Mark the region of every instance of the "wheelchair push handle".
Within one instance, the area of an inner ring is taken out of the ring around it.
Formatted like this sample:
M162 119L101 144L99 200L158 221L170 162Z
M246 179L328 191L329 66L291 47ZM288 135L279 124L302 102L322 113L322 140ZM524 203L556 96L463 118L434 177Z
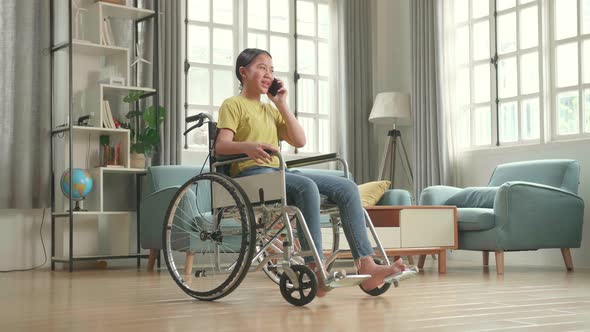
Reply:
M183 135L187 136L186 135L193 130L200 127L205 123L205 119L209 120L207 121L212 123L213 119L210 114L204 113L199 113L199 114L191 116L186 117L185 121L187 124L193 122L197 122L197 123L193 125L184 132Z

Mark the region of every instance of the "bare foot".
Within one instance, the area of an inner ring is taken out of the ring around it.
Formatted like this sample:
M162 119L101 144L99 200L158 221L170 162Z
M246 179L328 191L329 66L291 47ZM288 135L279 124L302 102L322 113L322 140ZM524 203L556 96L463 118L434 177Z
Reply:
M318 270L317 267L316 263L309 263L309 267L313 270L316 275L318 283L318 288L316 294L317 297L324 297L327 293L330 290L325 287L325 281L323 278L321 271Z
M375 263L372 257L365 257L357 262L358 266L358 274L370 275L373 277L361 283L362 288L367 291L374 289L383 284L385 278L405 270L406 266L401 258L396 261L390 266L379 265Z

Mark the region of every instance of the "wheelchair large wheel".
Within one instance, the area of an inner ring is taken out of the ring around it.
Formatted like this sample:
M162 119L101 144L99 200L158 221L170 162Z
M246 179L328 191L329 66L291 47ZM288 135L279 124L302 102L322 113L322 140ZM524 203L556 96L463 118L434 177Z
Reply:
M176 192L170 204L164 221L163 236L164 257L171 276L181 289L189 295L200 300L215 300L230 294L242 281L249 269L255 248L255 220L251 205L243 189L231 178L219 173L205 173L190 179Z

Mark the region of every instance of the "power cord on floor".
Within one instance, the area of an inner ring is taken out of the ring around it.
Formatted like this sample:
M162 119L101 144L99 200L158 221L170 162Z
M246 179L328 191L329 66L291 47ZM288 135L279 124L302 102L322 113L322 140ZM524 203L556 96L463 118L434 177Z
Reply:
M0 273L19 272L30 271L41 267L45 265L47 261L47 255L43 237L42 235L42 231L45 217L45 213L46 209L44 207L43 209L43 213L42 220L39 232L40 237L44 254L44 260L42 264L30 268L24 269L3 270L0 270Z

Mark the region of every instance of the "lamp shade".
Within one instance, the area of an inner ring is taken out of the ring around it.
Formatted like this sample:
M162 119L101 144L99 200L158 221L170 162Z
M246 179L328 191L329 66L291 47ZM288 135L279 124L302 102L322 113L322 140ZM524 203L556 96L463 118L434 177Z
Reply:
M369 121L376 123L407 125L411 123L410 104L410 95L406 93L396 92L384 92L378 94L375 100L369 117Z

